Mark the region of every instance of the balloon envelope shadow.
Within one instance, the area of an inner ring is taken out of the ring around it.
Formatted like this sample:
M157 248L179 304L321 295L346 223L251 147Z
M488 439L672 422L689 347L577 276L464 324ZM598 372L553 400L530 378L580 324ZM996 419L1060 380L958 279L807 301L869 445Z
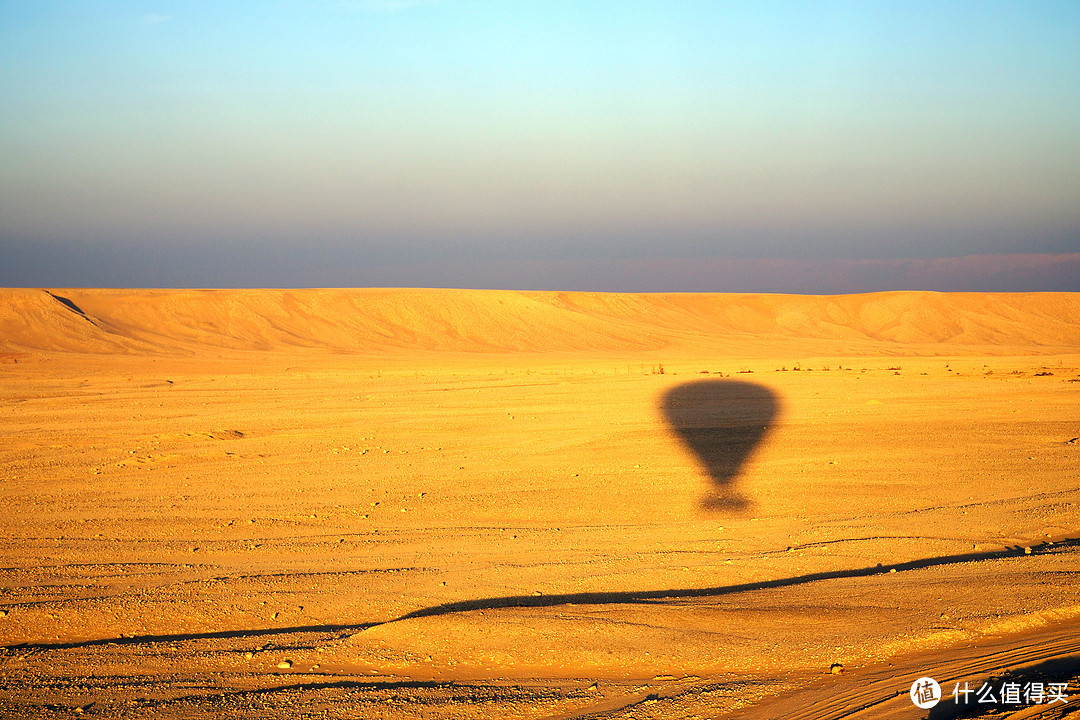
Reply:
M661 405L664 416L672 429L695 455L702 467L712 479L713 489L702 501L702 507L712 510L743 510L750 502L734 489L733 484L745 460L764 436L778 411L778 398L770 389L758 384L735 380L710 380L692 382L677 386L664 395Z

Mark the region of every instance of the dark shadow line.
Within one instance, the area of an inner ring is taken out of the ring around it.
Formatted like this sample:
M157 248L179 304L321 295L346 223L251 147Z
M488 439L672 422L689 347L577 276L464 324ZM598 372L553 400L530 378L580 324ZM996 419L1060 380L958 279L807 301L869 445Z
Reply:
M757 590L789 587L823 580L864 577L952 564L1045 554L1064 548L1080 546L1080 538L1072 538L1053 543L1030 547L1030 553L1022 547L1011 547L996 551L975 552L921 559L894 564L844 570L826 571L785 578L717 587L642 591L589 592L548 595L513 596L454 602L422 609L404 615L389 622L472 611L513 607L547 607L567 605L646 604L655 601L690 598L715 597Z
M97 323L88 316L86 314L81 308L68 298L57 295L47 290L45 292L51 297L88 322L96 327L98 327Z
M62 643L26 643L0 646L0 652L23 651L29 652L72 649L118 645L146 645L160 643L182 642L196 640L252 638L282 634L318 632L327 633L355 633L383 623L377 622L357 624L333 624L240 630L182 634L129 636Z
M1080 545L1080 536L1029 547L1010 547L994 551L974 552L920 559L887 565L813 573L785 578L706 588L568 593L564 594L509 596L452 602L420 609L389 620L352 624L331 624L187 634L137 636L61 643L26 643L0 646L1 653L59 650L116 645L137 645L209 639L233 639L263 637L281 634L314 632L348 634L361 632L370 628L406 620L441 616L480 610L490 610L516 607L535 608L576 605L647 604L659 601L722 596L766 589L790 587L824 580L865 577L953 564L1048 554Z

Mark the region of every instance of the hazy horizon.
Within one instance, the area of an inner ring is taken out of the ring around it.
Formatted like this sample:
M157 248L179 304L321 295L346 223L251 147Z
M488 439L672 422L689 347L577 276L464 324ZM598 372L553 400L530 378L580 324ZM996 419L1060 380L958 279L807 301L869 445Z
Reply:
M1080 291L1080 6L1070 2L717 4L701 2L504 3L456 0L323 1L241 5L201 2L8 2L0 11L0 285L64 287L327 287L402 286L631 291L846 292L889 290Z

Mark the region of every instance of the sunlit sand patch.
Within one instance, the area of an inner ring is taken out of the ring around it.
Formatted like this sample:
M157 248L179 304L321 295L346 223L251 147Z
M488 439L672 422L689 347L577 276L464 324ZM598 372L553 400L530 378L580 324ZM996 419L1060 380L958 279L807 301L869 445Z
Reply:
M11 715L185 716L223 707L236 714L273 716L294 708L380 717L597 717L769 716L780 702L798 717L828 717L860 701L884 714L915 709L890 703L912 672L968 680L1040 666L1072 654L1080 512L1079 446L1080 299L1073 295L661 296L453 291L157 291L11 290L2 293L0 395L5 405L0 453L2 712Z

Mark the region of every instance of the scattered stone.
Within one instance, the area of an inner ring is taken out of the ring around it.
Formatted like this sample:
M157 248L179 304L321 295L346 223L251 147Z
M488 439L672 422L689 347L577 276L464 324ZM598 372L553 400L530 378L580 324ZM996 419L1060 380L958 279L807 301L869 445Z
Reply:
M1031 547L1026 546L1025 548L1024 546L1024 551L1025 555L1029 555L1033 552L1032 551Z
M0 618L6 617L8 614L9 613L5 610L0 610Z
M842 674L846 671L843 665L839 663L833 663L830 667L830 673L836 675Z
M290 669L293 664L291 660L283 660L277 664L277 668L282 669Z
M253 659L254 655L254 653L250 651L248 651L244 653L244 658L248 660L249 660Z

